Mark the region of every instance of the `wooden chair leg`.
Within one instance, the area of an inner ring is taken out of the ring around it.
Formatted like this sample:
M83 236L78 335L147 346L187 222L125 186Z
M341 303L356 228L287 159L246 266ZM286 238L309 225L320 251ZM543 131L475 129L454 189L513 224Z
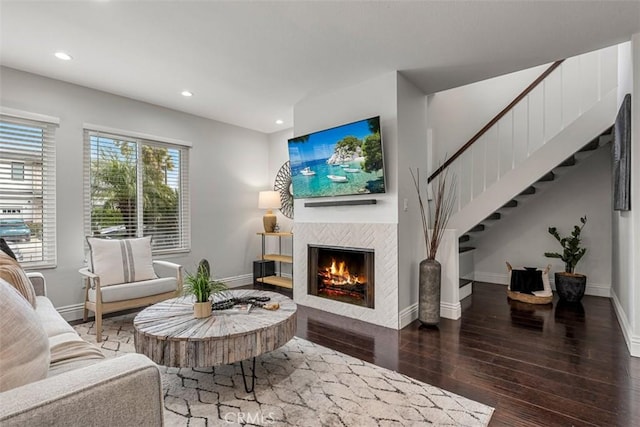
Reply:
M96 305L95 317L96 339L97 343L102 341L102 312L101 307L100 305Z
M89 301L88 297L88 293L90 285L90 279L86 278L82 281L84 281L85 295L85 300L83 314L83 321L87 323L88 317L88 311L89 311L86 305L86 302Z

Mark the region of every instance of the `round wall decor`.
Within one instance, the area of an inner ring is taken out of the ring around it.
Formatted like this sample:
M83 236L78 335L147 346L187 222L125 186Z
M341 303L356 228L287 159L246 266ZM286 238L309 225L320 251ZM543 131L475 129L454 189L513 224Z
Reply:
M286 161L280 168L276 176L274 186L274 190L280 192L281 206L280 210L287 218L293 219L293 203L292 184L290 162Z

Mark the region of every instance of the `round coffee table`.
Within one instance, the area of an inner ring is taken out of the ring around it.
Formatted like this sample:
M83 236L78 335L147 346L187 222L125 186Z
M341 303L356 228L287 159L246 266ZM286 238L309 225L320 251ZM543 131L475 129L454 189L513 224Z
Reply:
M278 348L293 338L296 328L296 305L290 298L274 292L251 290L231 290L215 296L213 302L228 298L269 297L271 302L280 303L280 309L272 311L254 306L249 313L220 314L214 311L213 316L202 319L193 318L193 297L181 297L168 300L155 304L141 311L134 319L134 337L136 351L145 355L158 364L171 367L208 367L228 364L253 358L253 366L252 379L255 380L255 357ZM241 362L241 367L244 375L244 368Z

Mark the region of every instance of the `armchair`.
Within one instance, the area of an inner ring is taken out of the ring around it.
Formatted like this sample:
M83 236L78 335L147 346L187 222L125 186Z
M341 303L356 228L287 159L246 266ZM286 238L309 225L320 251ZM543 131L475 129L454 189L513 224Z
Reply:
M153 279L119 284L101 285L101 276L93 272L88 268L83 268L78 271L83 276L85 293L83 319L87 321L89 311L93 311L95 315L96 341L101 343L102 325L102 315L108 313L146 306L178 296L182 292L183 280L182 266L177 264L166 261L154 260L152 264L157 277Z

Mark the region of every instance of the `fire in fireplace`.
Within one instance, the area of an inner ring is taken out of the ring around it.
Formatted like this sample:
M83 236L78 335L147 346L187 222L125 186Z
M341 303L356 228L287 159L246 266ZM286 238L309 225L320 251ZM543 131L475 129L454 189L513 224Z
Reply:
M374 250L368 249L308 245L308 290L309 294L334 300L370 308L374 308Z

